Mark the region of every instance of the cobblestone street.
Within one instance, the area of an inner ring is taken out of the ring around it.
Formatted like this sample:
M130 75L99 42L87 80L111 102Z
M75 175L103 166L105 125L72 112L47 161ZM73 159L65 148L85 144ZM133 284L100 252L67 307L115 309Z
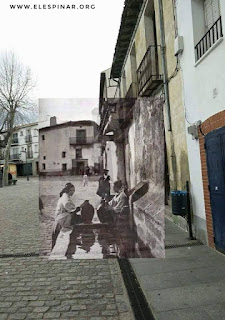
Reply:
M40 245L39 238L39 226L38 193L38 189L39 183L38 178L31 178L29 182L24 178L18 180L16 185L0 188L0 254L38 253Z
M71 319L80 320L84 319L99 320L128 320L133 319L132 313L118 263L116 259L51 261L40 257L30 257L25 255L30 253L34 254L39 252L40 243L39 238L38 193L38 179L32 178L28 181L19 178L16 186L5 187L0 189L0 236L0 252L1 256L0 265L1 280L0 285L0 319ZM56 183L50 186L52 193L52 203L55 203L54 198L59 190L65 185L65 181L61 181L61 185ZM75 205L80 205L77 197ZM49 214L47 206L44 214Z

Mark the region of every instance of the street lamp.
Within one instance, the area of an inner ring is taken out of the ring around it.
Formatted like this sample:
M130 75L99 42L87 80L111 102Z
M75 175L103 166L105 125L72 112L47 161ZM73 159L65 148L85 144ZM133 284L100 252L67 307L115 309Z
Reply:
M27 163L28 165L27 160L27 152L25 147L25 150L22 150L20 151L25 153L26 167L26 171L27 181L29 181L29 177Z

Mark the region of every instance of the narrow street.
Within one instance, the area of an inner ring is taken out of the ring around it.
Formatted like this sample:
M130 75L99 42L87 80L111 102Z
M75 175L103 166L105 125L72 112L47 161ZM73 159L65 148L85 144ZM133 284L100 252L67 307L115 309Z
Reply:
M36 256L39 252L39 247L42 240L39 236L38 193L39 182L35 177L28 181L19 178L16 186L5 187L0 189L0 205L1 211L0 220L0 273L1 277L0 290L0 319L40 319L113 320L129 320L133 319L132 313L118 263L116 259L86 260L81 259L60 261L54 261ZM48 187L56 191L64 185L64 181L55 182ZM44 213L48 213L47 206ZM52 199L52 204L56 203Z

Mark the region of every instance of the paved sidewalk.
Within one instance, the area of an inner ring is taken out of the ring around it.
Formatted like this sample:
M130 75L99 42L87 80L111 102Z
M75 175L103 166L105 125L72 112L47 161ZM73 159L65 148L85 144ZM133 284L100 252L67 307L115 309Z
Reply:
M171 246L172 244L187 245L184 247L172 248L166 249L166 259L130 259L143 291L151 308L156 320L221 320L225 319L225 256L214 250L204 245L196 246L188 246L188 233L187 233L168 220L166 222L166 245Z
M37 178L31 178L29 182L19 178L16 186L5 187L0 189L0 255L5 257L0 259L0 320L33 319L96 320L130 320L134 319L118 263L116 259L98 260L76 260L54 261L38 257L18 257L19 254L38 253L40 244L39 237L38 190L39 183ZM7 258L6 255L16 255Z
M39 238L39 210L38 208L39 204L38 200L39 192L39 183L38 178L34 178L30 177L30 181L27 181L26 178L18 178L17 184L15 185L0 188L0 254L15 254L38 253L40 245Z

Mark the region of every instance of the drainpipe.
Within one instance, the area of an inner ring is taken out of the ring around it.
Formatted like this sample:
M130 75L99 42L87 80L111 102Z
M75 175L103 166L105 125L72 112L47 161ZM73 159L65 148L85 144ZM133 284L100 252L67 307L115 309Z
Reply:
M165 51L166 46L165 43L165 37L164 24L163 11L162 0L158 0L159 10L159 17L160 27L161 47L161 57L162 61L163 79L165 95L165 99L167 116L168 131L172 131L171 120L170 103L169 98L168 79L167 69Z
M163 14L163 7L162 0L158 0L159 12L160 35L161 41L161 56L162 64L163 78L165 97L166 111L167 119L168 131L171 132L171 155L172 167L174 178L174 183L173 187L176 191L177 187L177 178L176 161L176 157L174 148L174 144L172 130L171 120L170 103L169 96L168 79L167 68L165 51L166 47L165 40L164 19Z

